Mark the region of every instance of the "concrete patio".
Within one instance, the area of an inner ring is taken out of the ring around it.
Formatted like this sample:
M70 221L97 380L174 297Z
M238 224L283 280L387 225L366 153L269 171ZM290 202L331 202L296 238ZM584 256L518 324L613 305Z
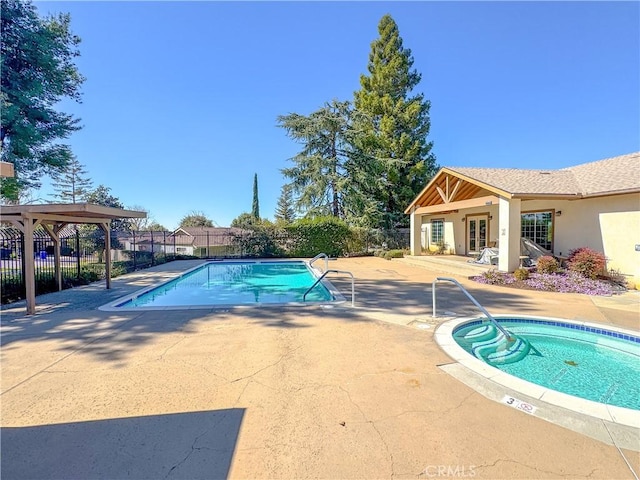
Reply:
M38 297L37 315L25 316L23 304L2 308L2 417L1 474L6 479L66 479L367 478L432 478L436 477L637 479L640 471L640 430L600 420L592 421L532 399L539 412L532 416L501 403L499 397L513 392L485 383L470 387L478 378L462 382L447 372L453 361L433 342L433 329L441 319L432 319L431 282L445 272L439 268L369 257L333 260L329 267L353 272L356 279L356 308L347 306L289 308L275 307L133 312L103 312L96 307L173 276L200 262L174 262L113 279L111 291L98 284ZM483 286L454 271L449 275L457 279L492 313L514 313L586 320L640 330L640 299L638 291L611 298L592 298L584 295L547 293ZM479 313L453 285L438 285L438 314L464 316ZM350 284L342 278L330 280L349 298Z

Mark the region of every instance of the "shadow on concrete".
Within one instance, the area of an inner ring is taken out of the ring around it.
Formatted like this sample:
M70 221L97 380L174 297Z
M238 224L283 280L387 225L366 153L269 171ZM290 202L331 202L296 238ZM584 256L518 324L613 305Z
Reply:
M356 303L358 307L381 310L386 310L399 314L416 315L432 315L432 282L422 283L395 279L381 280L357 280L356 287ZM536 311L536 305L530 295L521 294L515 289L511 290L495 288L491 289L484 286L476 288L467 282L464 286L471 295L484 307L491 313L492 308L511 309L516 313L524 314ZM466 297L458 287L450 283L438 282L436 289L437 295L437 313L441 316L448 312L453 313L457 316L467 316L481 314L480 310ZM332 283L342 292L349 292L350 284L339 279L331 279ZM350 301L350 295L344 294Z
M49 340L59 342L58 350L91 354L101 361L124 362L134 354L136 347L149 343L160 334L178 332L185 335L195 332L201 323L247 321L256 326L292 329L310 328L318 319L354 322L368 322L367 309L394 315L432 316L431 283L410 281L398 277L387 279L356 279L356 308L351 310L351 285L348 279L332 277L331 282L347 297L345 303L327 308L317 306L301 307L279 306L239 307L234 308L123 312L104 312L96 309L104 303L104 292L99 290L77 292L82 300L83 308L74 300L74 290L61 292L69 306L42 312L32 316L2 314L2 352L6 353L19 343ZM513 291L477 289L467 284L466 288L491 313L494 306L524 314L536 307L531 298ZM469 316L481 313L458 288L451 284L439 283L437 287L437 308L439 316L460 315Z
M171 478L182 479L215 479L228 477L245 409L230 409L115 419L25 427L6 427L1 429L1 476L8 479L120 479L124 478L147 479Z

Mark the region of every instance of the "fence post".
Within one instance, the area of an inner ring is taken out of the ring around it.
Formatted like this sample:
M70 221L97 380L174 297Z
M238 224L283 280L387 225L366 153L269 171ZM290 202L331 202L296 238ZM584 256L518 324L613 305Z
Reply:
M151 266L155 265L154 264L154 242L153 231L150 232L151 240Z
M77 225L74 225L75 231L75 250L76 256L75 254L76 260L76 278L79 280L81 276L80 252L80 237L79 230Z
M210 257L209 244L209 231L207 231L206 234L207 243L206 250L206 258L208 259Z

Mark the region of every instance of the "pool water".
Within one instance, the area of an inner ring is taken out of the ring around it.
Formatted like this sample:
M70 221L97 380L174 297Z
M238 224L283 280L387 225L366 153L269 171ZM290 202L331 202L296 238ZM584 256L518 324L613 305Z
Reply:
M152 307L222 305L273 304L281 304L293 302L303 302L303 295L317 280L304 261L290 261L278 262L269 262L214 262L208 263L177 278L118 305L120 307ZM321 282L306 297L306 302L323 302L333 300L333 296Z
M573 324L557 322L501 320L500 324L514 334L529 341L532 348L522 360L507 364L491 364L496 368L515 376L545 387L582 398L605 404L640 410L640 339L630 335L621 335L606 330L586 327L582 329ZM477 321L457 328L454 332L455 341L468 352L472 352L470 343L463 338L464 334L479 326Z

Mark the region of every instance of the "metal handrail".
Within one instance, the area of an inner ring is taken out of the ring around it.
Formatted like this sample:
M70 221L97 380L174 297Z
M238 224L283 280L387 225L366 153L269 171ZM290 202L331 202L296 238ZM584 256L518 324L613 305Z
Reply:
M319 254L309 261L309 266L313 266L311 265L317 260L321 258L324 258L325 260L325 272L328 271L328 263L329 257L324 253L319 253Z
M481 306L477 300L455 279L448 277L437 277L432 284L432 296L433 310L432 317L436 318L436 285L438 281L448 281L456 284L467 297L475 304L496 327L499 331L503 333L508 341L511 341L513 338L512 334L505 330L485 308Z
M351 298L352 307L355 307L355 279L352 273L348 271L336 270L326 270L303 295L303 301L306 301L306 296L315 286L319 284L324 277L329 273L333 273L346 274L351 277L351 292L352 300Z

